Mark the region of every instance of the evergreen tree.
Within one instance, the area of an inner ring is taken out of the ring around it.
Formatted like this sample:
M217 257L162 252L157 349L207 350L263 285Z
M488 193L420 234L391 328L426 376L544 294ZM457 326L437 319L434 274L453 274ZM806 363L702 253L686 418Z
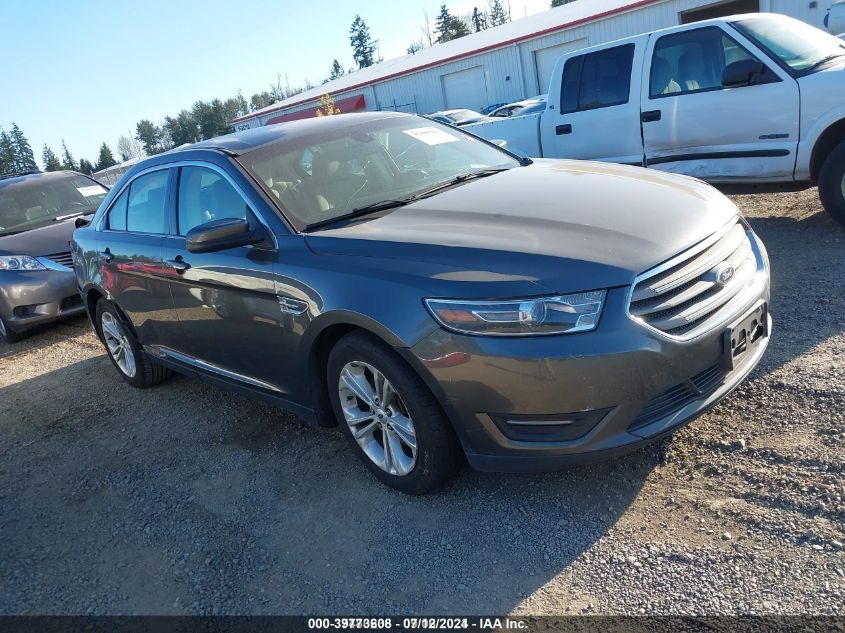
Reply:
M445 4L441 6L440 13L435 20L436 32L438 33L437 42L441 43L453 40L464 36L470 33L469 29L462 19L451 15Z
M200 138L200 132L198 124L192 113L186 110L182 110L176 117L165 117L163 128L169 136L174 146L179 146L184 144L197 142Z
M42 153L42 163L43 161L45 171L59 171L63 169L62 163L52 149L45 144Z
M20 173L38 170L38 166L35 160L32 149L27 139L16 123L12 123L11 140L14 147L15 157L15 171Z
M500 0L494 0L490 3L489 20L489 25L495 27L504 24L510 21L510 19Z
M83 157L79 162L79 171L84 174L89 175L94 171L94 167L92 163Z
M15 168L16 158L14 145L10 135L0 128L0 174L12 173L16 171Z
M353 58L360 69L373 65L375 61L374 57L376 48L365 22L357 13L350 29L350 41L353 51Z
M333 80L343 76L345 72L342 66L337 59L334 59L332 65L331 72L328 80Z
M192 108L192 114L198 126L202 139L209 139L225 133L229 131L224 105L218 98L210 102L197 101Z
M64 138L61 142L62 150L62 169L78 171L78 165L72 155L69 151L65 143Z
M104 141L99 151L99 156L94 168L95 171L99 171L118 164L108 146Z
M140 143L147 155L153 155L161 152L162 133L161 129L149 120L144 119L138 122L136 126L136 132L135 137Z
M479 32L488 28L488 17L486 13L482 11L479 11L478 7L473 7L473 10L471 18L472 25L475 32Z

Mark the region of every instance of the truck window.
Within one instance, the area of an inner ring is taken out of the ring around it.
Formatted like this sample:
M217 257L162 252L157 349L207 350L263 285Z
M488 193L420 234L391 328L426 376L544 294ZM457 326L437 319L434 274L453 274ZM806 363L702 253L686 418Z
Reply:
M634 50L634 44L628 44L602 50L569 59L564 68L561 90L561 112L572 112L625 104L629 101L631 76Z
M737 61L756 58L718 27L706 27L663 36L655 44L652 61L650 77L650 98L722 89L721 82L722 74L726 65Z

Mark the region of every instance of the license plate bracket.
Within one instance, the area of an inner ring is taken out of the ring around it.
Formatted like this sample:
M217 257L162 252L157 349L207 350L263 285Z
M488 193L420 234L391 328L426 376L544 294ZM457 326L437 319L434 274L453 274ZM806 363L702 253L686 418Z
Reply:
M761 302L744 316L726 329L723 335L723 347L722 366L726 371L730 371L743 364L746 359L753 356L753 351L769 336L768 325L768 308L766 302Z

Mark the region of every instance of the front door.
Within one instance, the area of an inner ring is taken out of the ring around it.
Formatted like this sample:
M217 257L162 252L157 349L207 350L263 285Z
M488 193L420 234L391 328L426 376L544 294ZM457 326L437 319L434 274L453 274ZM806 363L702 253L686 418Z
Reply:
M722 88L722 75L726 65L743 60L763 61L750 44L742 41L717 25L690 29L654 38L650 41L647 57L651 71L642 86L642 126L647 166L719 182L750 180L789 180L793 172L799 133L799 96L797 83L781 68L769 63L754 85L730 88Z
M269 391L286 393L288 388L283 377L290 360L289 340L294 334L285 329L285 321L275 289L273 268L278 252L268 244L233 248L211 253L191 253L187 251L185 237L191 229L210 221L228 218L246 218L254 228L259 226L257 216L220 167L209 166L181 166L175 180L177 184L175 222L174 232L163 240L163 260L175 271L171 283L174 305L185 336L176 350L182 355L176 359L190 363L208 372Z
M552 157L602 160L642 166L643 152L639 118L639 86L645 37L620 45L613 45L582 55L570 57L554 75L563 79L550 88L547 110L543 114L541 129L544 155Z
M129 320L141 344L157 343L167 345L175 345L180 337L180 328L174 312L168 277L171 273L162 260L162 242L167 231L166 200L169 173L166 168L137 176L115 200L105 216L105 228L98 236L99 258L105 289Z

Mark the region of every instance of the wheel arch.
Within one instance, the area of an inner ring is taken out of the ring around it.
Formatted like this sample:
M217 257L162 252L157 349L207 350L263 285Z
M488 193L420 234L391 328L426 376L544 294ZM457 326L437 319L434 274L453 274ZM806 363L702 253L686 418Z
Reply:
M829 154L843 141L845 141L845 118L841 118L826 127L814 144L810 159L810 176L813 181L817 181L822 165Z

